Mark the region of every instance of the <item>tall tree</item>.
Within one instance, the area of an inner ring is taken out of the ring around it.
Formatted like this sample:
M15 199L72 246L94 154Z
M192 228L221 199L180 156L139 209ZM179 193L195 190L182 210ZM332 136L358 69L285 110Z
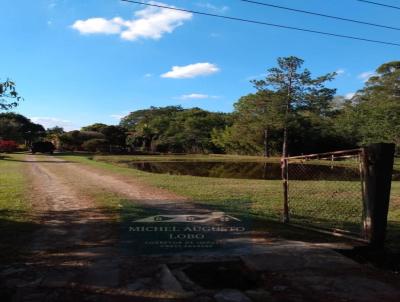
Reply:
M279 95L273 91L261 90L254 94L250 94L239 99L237 103L234 104L235 112L235 121L237 125L240 124L251 131L259 132L261 131L263 135L263 155L267 158L270 154L270 139L271 133L276 131L278 129L282 129L282 108Z
M311 111L322 111L329 103L329 96L332 100L335 93L335 89L329 89L324 86L325 82L334 78L335 73L329 74L313 79L310 72L306 69L302 70L303 60L296 57L279 58L277 59L278 66L268 70L268 74L264 80L256 80L252 82L259 91L272 91L281 96L283 111L283 133L282 156L283 159L288 156L288 130L291 122L295 120L296 112L308 109ZM288 221L289 217L288 200L287 173L288 169L286 160L282 160L282 173L284 196L284 221Z
M325 87L324 83L333 79L336 73L331 73L312 79L310 71L302 68L304 61L296 57L292 56L290 57L278 58L277 62L279 66L269 69L265 79L252 81L256 89L260 91L272 91L280 96L281 103L283 110L283 133L282 154L283 158L288 156L288 130L291 122L299 111L309 110L322 113L328 110L330 100L332 100L336 90Z
M400 144L400 61L392 61L384 64L377 68L375 75L368 80L364 89L358 91L354 99L353 124L361 136L361 143L390 142Z

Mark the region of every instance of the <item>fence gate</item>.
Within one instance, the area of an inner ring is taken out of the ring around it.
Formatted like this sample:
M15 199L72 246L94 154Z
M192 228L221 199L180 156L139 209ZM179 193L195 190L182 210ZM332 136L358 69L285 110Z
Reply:
M284 185L285 211L285 221L295 225L323 230L359 238L363 238L363 193L364 183L362 170L363 158L363 149L350 150L283 158L282 166Z

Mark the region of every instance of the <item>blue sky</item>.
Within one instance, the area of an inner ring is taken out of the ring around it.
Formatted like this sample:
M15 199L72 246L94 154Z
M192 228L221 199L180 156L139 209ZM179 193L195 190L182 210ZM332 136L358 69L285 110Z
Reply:
M399 47L373 44L217 19L208 17L148 8L115 0L15 0L11 1L1 0L0 25L2 31L0 79L12 78L17 84L18 90L25 100L15 111L21 113L46 126L62 125L69 130L96 122L112 124L118 123L120 117L131 111L152 106L179 105L186 107L197 106L209 110L229 112L233 109L232 105L239 97L254 91L248 79L261 76L269 68L275 66L276 57L294 55L305 59L305 67L309 68L315 76L334 71L339 71L338 77L332 84L342 96L351 93L363 86L364 78L378 66L385 62L399 59ZM165 4L197 10L282 24L395 42L400 42L399 32L332 20L253 5L236 0L159 0ZM322 1L318 0L261 0L265 2L399 27L400 11L369 5L353 0ZM384 0L389 4L397 4L392 0Z

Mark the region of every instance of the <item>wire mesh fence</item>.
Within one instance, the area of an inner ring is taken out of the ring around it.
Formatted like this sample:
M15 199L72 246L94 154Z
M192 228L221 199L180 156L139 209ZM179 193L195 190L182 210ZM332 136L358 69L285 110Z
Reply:
M363 182L361 169L362 157L362 152L360 148L355 150L343 151L328 153L286 158L287 171L286 173L287 185L288 213L291 223L303 226L311 227L361 237L362 233L363 201Z

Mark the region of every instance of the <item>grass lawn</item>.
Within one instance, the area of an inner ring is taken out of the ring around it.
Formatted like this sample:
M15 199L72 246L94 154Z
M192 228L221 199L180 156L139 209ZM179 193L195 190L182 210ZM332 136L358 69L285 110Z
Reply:
M120 156L58 155L62 158L87 164L139 179L145 182L177 193L181 195L189 197L199 204L205 204L211 207L241 216L251 216L254 220L266 222L279 220L281 216L282 204L282 183L278 180L231 179L223 178L213 178L179 175L156 174L145 172L127 167L127 162L134 160L138 161L149 160L162 161L191 160L206 161L212 160L223 161L258 161L265 160L261 157L214 155L150 156L136 156L126 155ZM303 180L302 183L300 198L292 199L292 205L293 221L300 223L313 223L321 226L344 228L356 231L359 227L361 219L360 215L361 211L359 182L333 181L307 181L307 186ZM389 235L390 241L398 245L399 240L394 240L400 233L400 182L393 182L392 191L392 201L389 214ZM277 162L277 158L270 160ZM331 201L334 193L334 202Z
M35 228L35 224L32 222L30 214L31 209L31 205L28 198L29 197L27 180L24 175L23 158L24 154L3 155L3 159L0 159L0 248L0 262L9 260L20 255L30 236Z
M211 160L224 161L262 161L262 157L212 155L206 156L199 155L177 156L104 156L61 154L57 156L68 160L94 166L130 177L134 177L146 183L175 192L181 195L190 197L194 202L231 213L237 216L252 218L253 228L269 232L274 236L295 240L324 242L342 240L332 237L298 229L276 222L280 219L282 206L281 181L242 179L212 178L148 173L127 167L126 162L132 160L154 160L156 157L158 161L191 160L207 161ZM0 263L7 263L23 255L24 247L31 237L32 232L38 227L31 215L32 208L29 199L29 184L25 176L24 154L11 154L0 159L0 239ZM352 182L307 181L307 186L301 180L303 198L292 200L292 212L294 221L307 223L312 215L312 222L318 222L322 224L343 223L345 228L358 223L360 207L355 196L349 196L349 191L341 191L337 189L338 185L344 187ZM123 215L135 217L146 216L149 211L116 194L105 192L93 192L93 196L105 210L116 212L115 218L120 220ZM389 213L388 247L392 251L400 253L400 182L395 180L392 184L392 198ZM333 190L339 199L352 202L337 203L327 202L325 195ZM400 161L396 159L395 169L400 169ZM271 160L277 162L276 158Z

